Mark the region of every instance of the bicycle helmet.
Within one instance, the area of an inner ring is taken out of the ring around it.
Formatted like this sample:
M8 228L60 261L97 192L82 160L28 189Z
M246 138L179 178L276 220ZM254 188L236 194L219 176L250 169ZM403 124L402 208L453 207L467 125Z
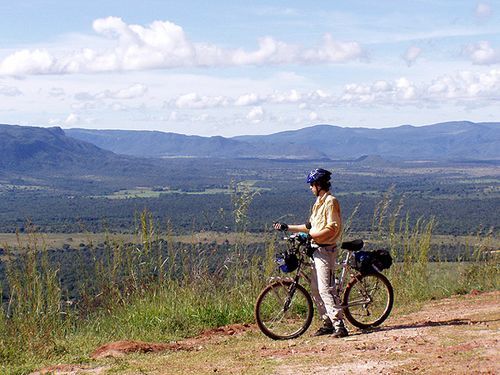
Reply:
M331 176L331 172L321 168L318 168L313 170L308 174L307 179L307 183L309 184L320 181L321 180L325 181L329 181Z

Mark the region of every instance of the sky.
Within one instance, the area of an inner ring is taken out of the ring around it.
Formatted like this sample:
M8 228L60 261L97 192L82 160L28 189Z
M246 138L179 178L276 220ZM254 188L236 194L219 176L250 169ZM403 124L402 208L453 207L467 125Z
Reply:
M448 121L500 122L500 1L430 0L403 1L399 0L247 1L88 0L84 1L34 0L11 1L0 0L0 123L49 127L102 129L150 130L207 136L230 136L273 133L321 124L349 127L382 128L408 124L419 126Z

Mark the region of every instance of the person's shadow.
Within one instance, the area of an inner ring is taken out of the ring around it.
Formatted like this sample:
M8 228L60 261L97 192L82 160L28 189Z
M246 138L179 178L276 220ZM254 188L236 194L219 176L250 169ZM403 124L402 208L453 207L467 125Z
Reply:
M452 320L439 321L435 321L429 320L421 322L402 324L390 325L363 330L361 330L359 334L368 334L376 332L384 332L396 330L412 329L419 328L431 327L448 326L452 326L473 325L485 323L491 323L499 321L500 319L486 320L457 319L450 319Z

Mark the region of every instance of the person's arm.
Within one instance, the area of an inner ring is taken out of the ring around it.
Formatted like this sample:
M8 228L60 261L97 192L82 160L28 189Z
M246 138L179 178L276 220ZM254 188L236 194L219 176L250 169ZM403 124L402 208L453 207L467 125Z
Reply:
M309 229L307 229L306 224L299 224L297 225L290 225L288 226L288 230L292 232L303 232L308 233L309 231Z
M309 232L308 225L306 224L295 224L289 225L282 223L274 223L274 225L273 226L275 230L287 230L293 232L303 232L307 233Z

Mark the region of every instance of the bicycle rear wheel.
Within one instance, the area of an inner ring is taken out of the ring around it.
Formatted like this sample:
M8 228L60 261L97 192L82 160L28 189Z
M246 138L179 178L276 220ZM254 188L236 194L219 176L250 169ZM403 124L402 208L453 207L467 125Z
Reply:
M305 332L310 326L313 316L313 303L309 293L302 286L291 281L280 280L273 283L264 288L257 299L255 309L255 317L260 330L267 336L276 340L280 340L296 338Z
M387 278L383 275L379 273L372 273L368 274L358 274L348 285L345 291L342 305L346 306L344 311L346 319L353 325L358 328L365 329L377 326L383 323L387 318L391 312L394 300L394 294L392 286Z

